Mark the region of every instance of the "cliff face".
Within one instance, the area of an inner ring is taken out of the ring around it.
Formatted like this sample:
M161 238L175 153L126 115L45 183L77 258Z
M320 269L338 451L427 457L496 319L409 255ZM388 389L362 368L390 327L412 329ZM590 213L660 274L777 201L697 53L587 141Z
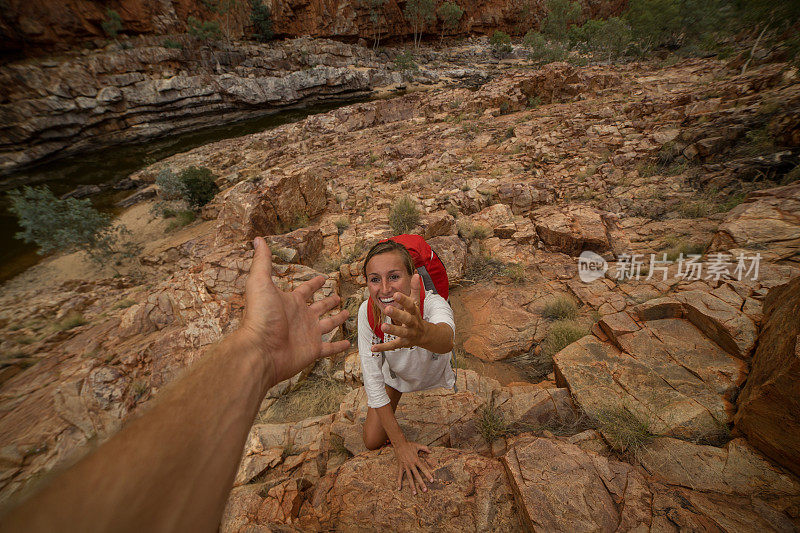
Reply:
M234 39L248 33L249 2L241 0L228 16L211 14L200 0L134 0L103 2L95 0L67 0L55 3L44 0L5 0L0 15L0 50L6 56L67 49L92 40L103 41L106 37L101 27L107 9L115 10L121 17L123 26L122 35L182 33L186 31L186 20L190 15L205 20L217 18L225 32ZM367 5L356 0L270 0L276 35L355 39L373 37L374 30ZM539 25L545 13L543 0L462 0L458 2L465 11L457 34L473 32L486 33L496 29L518 34ZM403 38L412 34L412 29L401 13L406 0L388 0L380 23L382 38ZM585 17L603 17L621 12L627 4L626 0L583 0ZM437 35L441 29L437 21L426 26L424 32Z

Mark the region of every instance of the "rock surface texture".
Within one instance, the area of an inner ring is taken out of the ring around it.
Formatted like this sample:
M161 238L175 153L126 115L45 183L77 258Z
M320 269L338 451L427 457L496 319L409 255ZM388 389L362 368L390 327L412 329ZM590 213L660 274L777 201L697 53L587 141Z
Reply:
M797 438L800 433L800 406L797 401L800 396L800 295L800 280L795 279L788 284L772 289L765 298L763 331L759 339L759 344L753 359L750 377L739 397L739 407L735 418L736 424L756 447L785 467L800 475L800 443Z

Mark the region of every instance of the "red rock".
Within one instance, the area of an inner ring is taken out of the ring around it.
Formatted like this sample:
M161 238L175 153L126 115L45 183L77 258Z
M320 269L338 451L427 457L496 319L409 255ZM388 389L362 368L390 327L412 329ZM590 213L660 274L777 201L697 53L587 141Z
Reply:
M744 432L755 447L783 466L800 475L800 410L797 403L800 393L800 305L800 278L796 278L787 284L771 290L764 301L764 322L752 363L752 368L747 382L739 397L739 407L735 418L736 426Z

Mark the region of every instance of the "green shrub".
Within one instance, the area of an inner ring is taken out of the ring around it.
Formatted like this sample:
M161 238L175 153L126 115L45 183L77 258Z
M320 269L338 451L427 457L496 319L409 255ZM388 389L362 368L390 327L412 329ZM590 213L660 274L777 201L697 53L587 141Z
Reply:
M9 196L11 213L15 214L23 231L17 233L16 238L39 246L39 254L45 254L57 251L71 251L77 249L87 252L92 260L100 264L106 263L113 259L127 259L133 257L140 251L138 246L126 240L130 233L124 225L113 225L110 217L93 208L89 199L79 199L69 198L62 200L55 197L47 187L34 188L25 185L21 190L10 191Z
M106 9L106 19L101 23L101 27L109 38L116 39L119 32L123 27L120 15L115 11L111 9Z
M165 40L162 44L163 48L174 49L183 49L183 45L179 42L169 39L165 39Z
M213 199L219 189L215 182L215 178L210 169L203 167L190 166L182 171L178 177L182 184L185 190L185 194L184 198L191 207L198 208L203 206Z
M595 53L610 60L624 55L632 40L632 32L627 23L618 17L612 17L606 20L599 20L595 19L589 20L582 26L574 26L569 30L570 43L586 52Z
M557 61L563 61L568 55L568 51L562 43L555 41L549 41L540 33L530 30L525 35L523 39L524 46L529 49L528 55L529 59L535 62L546 63Z
M76 312L70 312L55 326L56 330L61 331L66 331L85 324L88 322L80 313Z
M251 0L250 24L252 25L255 31L252 36L256 40L263 42L271 40L274 36L274 34L270 8L261 2L263 0Z
M501 55L508 55L513 49L511 43L511 38L508 34L501 31L495 31L490 38L489 42L494 53Z
M160 170L155 179L155 183L159 188L160 192L159 196L163 199L168 201L181 200L185 200L187 194L186 187L182 180L168 167Z
M568 0L547 0L545 5L546 7L547 15L542 28L542 33L546 36L557 41L565 41L567 37L568 28L570 24L576 22L580 16L581 12L581 7L579 3Z
M219 22L215 21L202 21L190 15L187 20L188 31L189 35L196 38L201 41L207 42L221 37L221 31Z
M403 196L393 203L389 215L389 223L392 229L395 234L401 234L406 233L416 227L420 219L420 213L414 201L409 196Z
M398 54L394 59L395 69L402 72L413 71L417 71L418 67L415 61L413 52L409 50Z
M566 295L560 295L545 305L542 313L544 317L552 319L573 319L577 316L578 308L573 298Z

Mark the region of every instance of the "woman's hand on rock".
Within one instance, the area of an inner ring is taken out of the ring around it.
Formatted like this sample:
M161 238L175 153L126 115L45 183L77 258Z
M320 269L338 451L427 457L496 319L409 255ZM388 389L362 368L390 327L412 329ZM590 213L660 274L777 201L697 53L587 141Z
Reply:
M428 324L423 320L420 309L419 300L421 281L419 274L414 274L411 281L411 296L398 292L393 295L394 302L385 308L385 312L392 320L392 324L381 324L382 332L397 337L390 341L374 345L371 351L378 352L422 345L426 336Z
M419 456L419 452L430 453L429 447L410 441L405 442L394 445L395 454L398 461L398 491L402 490L402 484L404 476L408 479L409 487L415 496L418 490L427 493L426 478L429 482L433 482L433 478L430 467L424 459Z

